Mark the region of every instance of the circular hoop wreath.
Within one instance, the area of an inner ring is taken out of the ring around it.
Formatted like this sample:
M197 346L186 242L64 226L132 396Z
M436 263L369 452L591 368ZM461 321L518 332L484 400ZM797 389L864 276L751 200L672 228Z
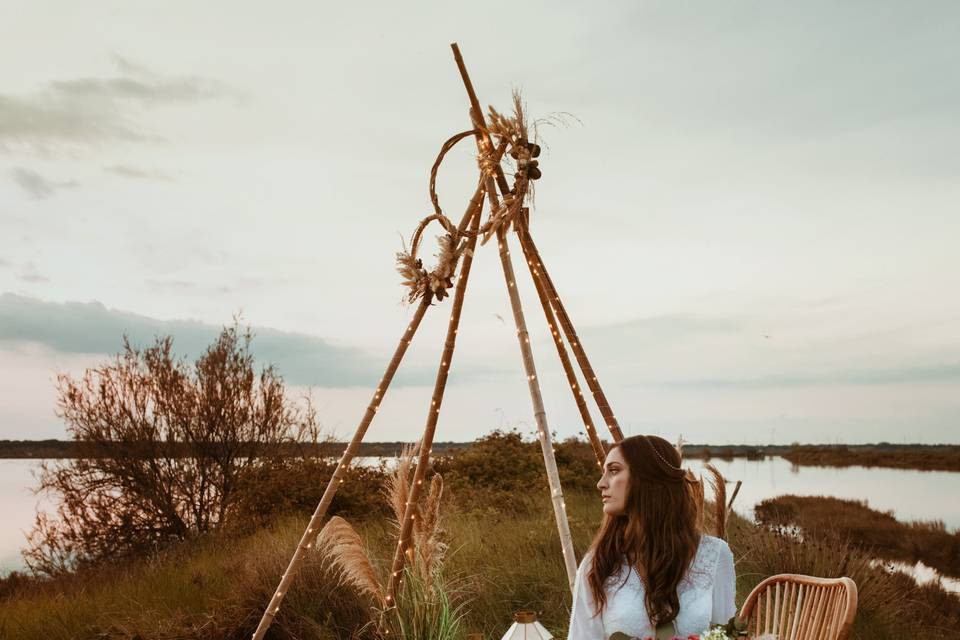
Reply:
M508 118L490 107L490 127L485 129L476 128L458 133L445 141L431 169L429 191L434 213L420 221L412 237L410 251L405 247L396 254L397 270L404 279L402 284L410 289L405 299L411 303L428 294L440 300L448 296L447 290L453 286L453 275L463 251L468 251L466 240L474 234L466 228L466 218L459 228L443 213L436 190L436 181L439 168L448 152L461 140L475 136L480 138L478 164L481 170L478 191L482 191L485 181L491 177L504 178L500 161L507 149L517 165L513 187L491 213L487 221L475 234L482 236L481 245L485 244L496 232L509 230L519 213L530 188L530 182L542 177L536 158L540 153L539 145L528 141L527 127L519 94L514 94L514 115ZM437 237L438 245L437 264L429 271L417 256L425 227L436 220L448 233ZM498 139L497 149L490 149L488 143L495 135Z

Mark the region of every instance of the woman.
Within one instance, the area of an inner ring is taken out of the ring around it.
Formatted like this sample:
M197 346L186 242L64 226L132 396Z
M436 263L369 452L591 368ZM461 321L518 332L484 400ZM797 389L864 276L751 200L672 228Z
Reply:
M681 467L681 455L667 440L654 436L632 436L621 441L608 452L598 487L601 492L604 515L599 531L579 567L575 582L568 640L605 640L618 631L633 637L682 638L705 631L713 623L726 623L735 613L735 578L732 553L724 540L700 533L703 486Z

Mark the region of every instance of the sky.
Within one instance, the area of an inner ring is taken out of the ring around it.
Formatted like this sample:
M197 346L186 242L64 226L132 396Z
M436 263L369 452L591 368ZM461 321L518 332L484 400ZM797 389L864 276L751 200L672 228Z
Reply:
M482 104L509 110L512 90L521 90L530 115L557 123L537 128L544 149L530 228L625 434L649 433L707 443L874 442L960 442L960 122L960 10L955 3L621 2L427 3L165 2L6 2L0 25L0 439L64 438L68 430L56 413L56 374L79 375L119 351L124 333L141 346L169 333L183 357L195 357L235 316L254 328L258 364L275 364L295 396L310 393L327 432L349 438L413 313L395 269L395 256L430 208L429 170L444 139L469 127L467 99L448 44L458 41ZM536 429L496 245L477 250L436 440L468 440L498 428ZM366 439L415 441L422 432L451 307L450 298L431 307ZM584 430L527 272L518 278L550 428L562 438ZM441 168L437 188L444 211L458 221L476 182L475 148L461 143ZM431 226L421 252L430 261L439 227Z

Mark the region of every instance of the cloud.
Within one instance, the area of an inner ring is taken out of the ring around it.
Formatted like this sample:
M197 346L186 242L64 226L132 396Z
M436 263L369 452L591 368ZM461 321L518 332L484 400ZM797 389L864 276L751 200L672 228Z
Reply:
M868 386L942 382L960 379L960 359L946 355L956 352L951 341L934 348L890 348L901 336L912 335L918 330L914 325L850 335L842 332L821 334L825 328L837 326L837 311L823 308L826 303L847 299L833 296L798 305L791 320L755 310L730 316L681 313L638 318L626 322L584 327L580 334L591 353L610 360L628 388L686 390L755 390L810 387ZM928 339L934 340L932 332L927 330Z
M621 322L585 326L579 332L585 343L590 345L591 351L620 358L625 350L648 353L653 352L662 353L674 346L681 346L707 340L736 338L748 331L746 320L738 317L726 317L684 313L675 313L655 316L640 317Z
M147 70L115 55L118 75L106 77L86 77L53 81L39 91L26 95L0 94L0 145L27 145L42 148L54 144L88 144L110 140L142 140L152 138L138 126L133 117L143 110L167 104L185 104L228 97L237 97L238 93L217 80L196 76L163 76Z
M230 283L205 284L179 279L155 279L149 278L144 281L145 286L151 290L160 293L178 293L217 294L231 293L239 291L248 292L252 290L278 286L290 281L285 278L269 278L247 277L234 277Z
M151 290L161 292L190 292L195 291L199 288L197 283L183 280L163 280L147 279L145 283Z
M613 335L618 340L643 338L661 341L666 337L680 339L694 333L703 334L722 333L726 334L739 332L743 327L739 321L728 317L718 317L694 314L676 313L636 318L621 322L585 327L582 333L593 335L597 337Z
M87 78L53 82L50 86L52 91L66 98L85 100L91 99L104 101L119 100L136 100L145 105L151 105L195 101L220 97L226 93L221 84L212 80L196 77L144 80L125 77L101 78Z
M40 273L39 271L33 263L27 263L19 272L18 276L21 280L32 283L44 283L49 282L49 278Z
M646 387L737 389L756 389L786 387L832 386L855 385L882 385L960 380L960 361L881 369L836 370L808 373L782 373L746 378L711 378L676 380L661 382L646 382L635 385Z
M162 172L149 170L127 165L113 165L115 166L104 167L104 171L128 178L139 179L163 181L173 181L172 177Z
M48 180L40 174L32 170L21 167L15 167L11 172L14 182L34 199L45 199L54 195L58 190L75 188L80 185L75 181L63 181L59 182Z
M55 303L4 292L0 297L0 344L38 343L63 353L115 354L121 350L123 335L127 335L133 344L143 346L152 344L157 335L173 335L175 351L189 358L196 358L213 342L222 327L191 320L161 320L119 310L109 309L99 302L77 302ZM389 354L373 355L355 347L335 345L319 337L255 326L251 350L260 364L276 364L278 371L289 384L328 387L376 386L388 362ZM425 386L434 384L435 371L433 367L403 367L394 378L395 386ZM498 371L475 369L468 371L457 371L456 381L493 375Z

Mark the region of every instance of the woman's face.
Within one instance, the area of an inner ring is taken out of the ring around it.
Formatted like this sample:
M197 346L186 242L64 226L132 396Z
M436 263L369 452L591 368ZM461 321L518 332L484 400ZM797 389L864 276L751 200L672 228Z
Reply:
M629 468L623 457L619 447L614 447L606 456L603 473L597 485L601 493L604 513L613 516L625 514L629 485Z

